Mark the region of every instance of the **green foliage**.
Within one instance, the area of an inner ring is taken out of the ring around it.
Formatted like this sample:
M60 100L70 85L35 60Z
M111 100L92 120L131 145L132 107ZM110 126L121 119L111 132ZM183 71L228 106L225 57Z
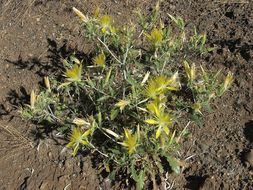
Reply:
M46 89L41 91L37 96L33 91L31 95L31 103L21 110L22 116L39 122L46 120L57 126L68 128L62 132L70 137L67 147L72 148L75 156L81 148L88 148L101 154L106 171L111 173L109 178L113 179L118 172L123 171L136 181L136 189L144 189L146 179L151 179L156 187L155 175L163 176L167 164L173 172L180 173L181 159L179 153L182 140L187 134L181 123L201 118L204 108L209 108L212 100L222 95L231 85L233 77L230 72L224 82L220 82L219 71L215 73L206 71L203 65L191 63L190 59L192 55L200 56L210 50L206 46L206 35L198 35L195 29L193 36L186 36L184 19L168 15L172 22L172 26L165 26L160 19L159 2L150 17L138 13L140 20L138 27L132 24L121 26L115 25L112 17L108 15L101 15L98 8L92 16L86 16L75 8L73 10L81 20L81 24L86 39L95 42L95 49L91 63L84 63L73 55L64 61L65 70L62 75L66 81L58 81L52 78L50 84L49 79L45 80ZM165 159L167 163L160 161Z

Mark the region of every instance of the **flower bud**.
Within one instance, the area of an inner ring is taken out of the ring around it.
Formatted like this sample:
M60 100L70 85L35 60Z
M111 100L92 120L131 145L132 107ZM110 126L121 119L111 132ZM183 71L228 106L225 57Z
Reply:
M50 82L48 76L44 77L44 83L46 88L50 91L51 91Z
M78 126L89 125L91 124L83 119L79 118L75 118L73 121L73 123L77 125Z
M30 96L30 105L31 109L33 109L35 105L36 98L36 94L34 90L32 90Z
M231 85L233 81L233 74L230 72L229 72L226 77L224 83L224 90L226 91Z
M83 21L86 22L88 22L88 18L80 11L74 7L73 8L74 13Z

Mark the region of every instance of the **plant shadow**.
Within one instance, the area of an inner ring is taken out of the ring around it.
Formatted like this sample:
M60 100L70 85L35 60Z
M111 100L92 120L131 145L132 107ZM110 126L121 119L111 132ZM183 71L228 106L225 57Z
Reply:
M77 48L73 48L68 46L67 40L63 40L63 45L59 46L54 40L47 38L48 48L47 52L47 56L43 58L43 60L39 57L34 57L24 60L20 55L16 61L6 60L9 63L13 64L17 69L24 70L31 70L41 78L45 76L51 76L60 81L64 79L62 75L65 71L65 66L64 68L63 60L68 58L69 56L74 54L79 60L83 60L84 63L89 63L91 59L91 56L83 52L78 50ZM13 89L9 91L7 96L7 100L10 104L12 106L12 110L17 110L29 103L30 99L30 95L24 87L23 85L18 89ZM43 139L50 136L51 139L53 137L49 135L59 127L53 124L46 121L39 122L31 121L36 125L36 129L31 132L34 139ZM0 116L8 114L7 113L3 106L1 106ZM42 86L42 82L40 82L39 85Z
M56 76L63 72L65 69L63 64L62 61L67 58L74 53L77 58L81 60L84 60L84 64L85 63L91 60L90 56L81 51L80 51L75 48L69 47L67 41L68 40L63 40L63 45L59 47L55 41L51 39L47 38L48 47L46 59L49 61L44 61L39 57L34 57L27 59L29 60L24 60L20 55L18 59L19 60L14 61L10 60L6 60L7 62L12 64L16 66L17 68L22 70L23 69L31 70L35 71L35 73L41 77L47 76L50 75Z
M244 133L246 139L251 143L253 142L253 121L250 121L245 124Z
M202 187L204 183L207 177L208 176L201 177L203 176L190 176L186 178L188 183L186 183L188 184L184 187L191 190L196 190L201 189L201 185Z

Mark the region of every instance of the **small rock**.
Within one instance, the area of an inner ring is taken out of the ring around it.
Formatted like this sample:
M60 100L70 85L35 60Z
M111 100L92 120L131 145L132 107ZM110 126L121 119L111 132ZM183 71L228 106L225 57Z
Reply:
M245 161L247 161L253 168L253 149L252 149L247 153L245 155Z

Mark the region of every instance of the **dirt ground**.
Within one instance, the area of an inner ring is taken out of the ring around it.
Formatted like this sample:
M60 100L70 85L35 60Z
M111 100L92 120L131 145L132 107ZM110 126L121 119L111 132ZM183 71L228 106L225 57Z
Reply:
M108 179L104 178L90 156L72 158L68 151L63 146L67 143L53 131L49 131L46 126L36 125L21 119L17 108L28 101L30 90L38 88L43 76L56 73L62 59L66 57L71 51L88 51L79 29L78 22L71 10L72 5L88 13L98 6L105 12L116 17L118 23L136 20L133 11L139 8L148 13L154 3L152 0L95 0L91 1L87 0L35 0L31 1L3 0L0 3L0 141L0 189L6 190L21 189L39 189L43 190L54 189L74 190L79 189L122 189L120 182L111 187ZM214 111L205 116L203 128L195 127L189 128L193 136L186 142L181 154L188 164L180 175L171 175L168 179L168 189L211 189L243 189L248 190L253 189L253 151L253 124L253 1L249 0L233 1L219 0L215 1L185 0L167 0L161 8L163 13L163 19L169 21L167 14L182 16L189 27L196 25L198 30L208 33L208 45L216 47L214 52L205 57L204 63L215 69L222 68L224 72L230 70L234 73L235 81L230 91L212 105Z

